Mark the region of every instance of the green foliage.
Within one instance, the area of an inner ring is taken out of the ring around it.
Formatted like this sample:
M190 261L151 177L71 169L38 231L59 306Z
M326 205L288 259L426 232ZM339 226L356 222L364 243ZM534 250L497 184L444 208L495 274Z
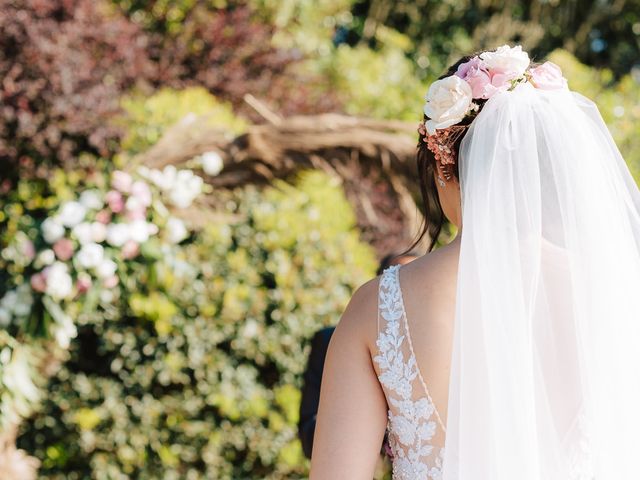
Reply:
M307 54L329 55L332 44L332 36L337 28L350 25L353 19L351 10L356 1L351 0L250 0L251 4L260 15L277 27L277 32L274 37L274 43L285 48L299 48Z
M303 172L293 186L282 181L261 191L251 186L237 191L226 198L227 213L238 219L232 223L210 223L176 254L165 255L152 265L132 264L123 282L126 286L109 315L94 311L79 315L79 338L72 343L71 358L51 382L43 410L26 425L19 444L43 461L42 475L49 479L110 478L217 479L254 479L303 478L308 472L296 434L300 396L299 387L308 352L308 340L320 327L336 323L354 289L374 274L376 263L371 249L359 241L353 214L337 180L317 172Z
M229 103L219 101L205 89L201 87L191 87L183 90L175 90L165 87L149 97L141 95L131 95L123 98L121 103L126 115L122 120L122 126L126 128L127 133L122 142L122 148L129 153L138 153L145 150L158 141L166 129L181 121L188 121L197 117L204 117L206 120L202 126L220 127L232 133L239 134L246 128L245 121L235 116Z
M344 104L346 112L353 115L406 120L418 120L421 115L421 101L427 89L417 78L413 66L401 50L389 48L377 53L365 47L349 47L341 44L328 67L328 71L338 92L344 97Z

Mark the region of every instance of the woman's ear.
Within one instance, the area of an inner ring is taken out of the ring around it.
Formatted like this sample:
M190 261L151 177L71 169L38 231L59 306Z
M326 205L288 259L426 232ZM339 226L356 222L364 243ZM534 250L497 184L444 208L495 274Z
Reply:
M446 218L457 227L461 227L461 197L460 188L458 180L454 175L448 180L445 179L440 165L437 161L434 170L434 176L441 207Z

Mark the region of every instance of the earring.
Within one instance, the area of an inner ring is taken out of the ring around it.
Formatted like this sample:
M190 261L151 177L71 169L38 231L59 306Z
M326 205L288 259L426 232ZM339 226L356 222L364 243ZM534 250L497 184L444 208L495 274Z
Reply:
M438 184L439 184L441 188L445 188L446 187L446 183L444 179L439 175L437 177Z

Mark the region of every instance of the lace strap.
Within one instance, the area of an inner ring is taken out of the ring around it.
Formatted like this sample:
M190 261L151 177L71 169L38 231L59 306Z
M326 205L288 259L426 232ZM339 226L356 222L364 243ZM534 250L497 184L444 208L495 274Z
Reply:
M394 280L396 284L397 294L399 298L399 303L401 307L402 314L404 325L404 329L410 353L411 358L414 359L416 366L417 376L426 396L433 407L436 418L442 430L446 433L446 427L434 402L431 396L418 364L412 341L402 292L399 276L399 268L394 269Z

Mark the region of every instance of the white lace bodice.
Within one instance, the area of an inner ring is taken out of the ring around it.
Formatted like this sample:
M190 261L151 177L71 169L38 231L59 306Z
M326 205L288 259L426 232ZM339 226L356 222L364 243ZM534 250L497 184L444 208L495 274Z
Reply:
M380 280L378 299L378 322L377 353L374 358L379 371L378 379L383 387L388 406L388 418L387 433L393 457L393 480L441 480L446 428L431 398L425 382L418 367L411 339L399 281L399 265L393 265L384 270Z

